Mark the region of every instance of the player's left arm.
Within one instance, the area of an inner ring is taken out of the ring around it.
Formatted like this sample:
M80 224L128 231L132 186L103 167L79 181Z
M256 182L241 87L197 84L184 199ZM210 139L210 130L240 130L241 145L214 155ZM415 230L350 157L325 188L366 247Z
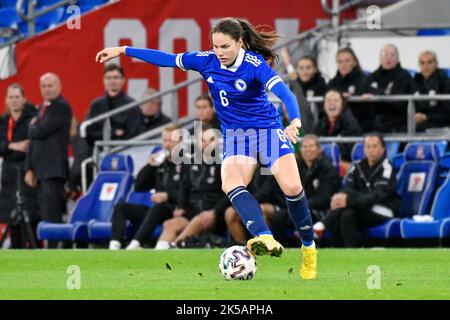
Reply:
M185 71L188 70L192 70L201 72L202 68L206 61L203 55L199 55L198 52L189 52L178 54L167 53L163 51L146 48L140 48L126 46L118 47L106 48L97 53L96 58L96 62L105 63L114 58L124 55L142 60L148 63L161 67L178 67Z
M274 93L285 105L291 123L286 128L284 134L292 143L297 143L300 129L302 125L301 120L300 110L295 96L286 85L281 78L269 65L267 62L263 61L256 69L255 74L258 80L264 85L266 89Z

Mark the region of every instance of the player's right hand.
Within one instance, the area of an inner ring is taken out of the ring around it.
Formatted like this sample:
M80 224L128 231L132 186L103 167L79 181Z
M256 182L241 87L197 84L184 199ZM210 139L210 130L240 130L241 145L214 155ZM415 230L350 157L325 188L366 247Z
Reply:
M111 48L106 48L97 53L96 56L95 61L101 63L105 63L112 59L117 57L123 54L125 54L125 48L127 47L109 47Z

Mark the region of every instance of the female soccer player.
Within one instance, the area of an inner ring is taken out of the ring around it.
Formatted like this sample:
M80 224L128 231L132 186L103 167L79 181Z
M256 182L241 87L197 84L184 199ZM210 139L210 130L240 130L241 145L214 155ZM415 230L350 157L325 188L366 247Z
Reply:
M257 166L257 161L271 170L286 198L289 213L301 235L303 257L300 272L302 279L314 279L316 275L317 263L311 216L301 182L291 142L296 144L301 126L299 107L295 98L281 79L269 65L278 57L271 48L279 37L275 32L260 32L246 21L233 18L224 18L210 31L214 51L194 52L172 54L150 49L123 47L106 48L96 54L96 61L102 63L121 55L133 57L161 67L178 67L184 70L193 70L198 72L206 79L222 129L224 140L224 150L222 168L222 188L241 217L244 224L254 237L248 241L247 246L254 255L263 255L280 256L283 248L273 237L271 232L266 224L259 204L246 188L253 176ZM292 123L284 128L275 107L269 102L265 89L270 90L284 102Z

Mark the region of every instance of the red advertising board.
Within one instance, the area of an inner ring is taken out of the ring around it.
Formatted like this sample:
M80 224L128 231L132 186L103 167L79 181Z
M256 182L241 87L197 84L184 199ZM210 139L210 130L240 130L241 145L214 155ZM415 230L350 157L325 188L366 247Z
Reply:
M317 19L329 18L323 12L319 0L283 0L279 1L257 0L236 1L200 0L183 1L179 0L122 0L91 12L82 16L79 29L70 29L64 24L53 30L19 43L16 48L16 58L17 74L0 82L0 95L4 98L6 86L14 82L19 82L24 86L29 100L36 104L41 102L38 83L40 76L46 72L54 72L60 76L63 86L63 94L71 104L78 121L84 120L91 101L96 97L103 94L102 72L103 66L94 62L95 53L106 46L127 45L142 46L175 52L210 49L210 39L209 34L214 21L222 17L232 16L245 18L255 25L265 24L277 29L282 34L291 35L315 26ZM123 56L119 62L125 69L128 92L135 97L140 95L145 87L153 87L159 90L167 88L194 75L169 68L158 68ZM180 115L188 113L193 100L203 90L200 84L179 93ZM170 100L164 100L164 108Z

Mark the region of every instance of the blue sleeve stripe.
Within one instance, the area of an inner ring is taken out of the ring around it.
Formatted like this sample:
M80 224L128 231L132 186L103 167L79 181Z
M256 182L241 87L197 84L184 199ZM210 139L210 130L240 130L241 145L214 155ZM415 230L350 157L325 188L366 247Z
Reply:
M180 54L178 54L176 58L176 65L184 71L187 71L182 62L182 57L184 53Z
M268 80L265 86L268 90L272 90L271 89L275 83L281 81L281 78L277 75L273 77Z

